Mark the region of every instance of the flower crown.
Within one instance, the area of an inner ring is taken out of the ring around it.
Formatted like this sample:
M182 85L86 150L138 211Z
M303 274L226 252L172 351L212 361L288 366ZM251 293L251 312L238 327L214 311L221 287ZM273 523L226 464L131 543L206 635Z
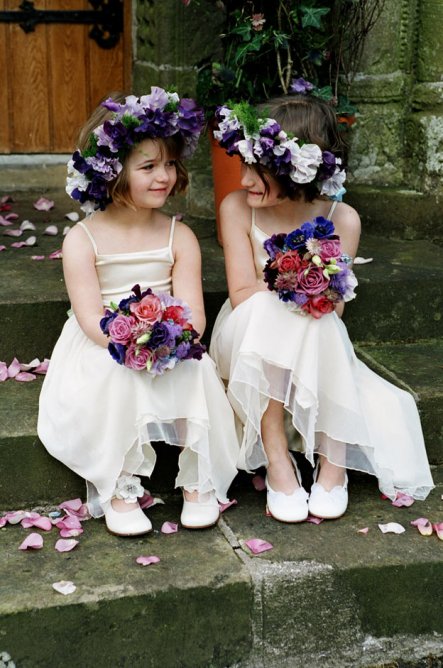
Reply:
M270 170L273 175L284 181L290 190L294 189L296 184L315 184L321 195L333 197L341 190L347 174L341 167L341 159L329 151L324 151L316 144L307 143L287 134L273 118L259 118L257 112L248 103L242 102L230 108L223 106L217 108L215 116L219 128L213 132L215 138L229 155L239 154L247 164L258 163Z
M127 96L121 104L110 98L103 102L102 106L112 112L112 117L93 130L88 139L87 147L82 151L76 150L68 164L68 173L66 191L70 197L81 203L81 209L88 213L98 209L104 209L111 200L108 193L108 184L116 178L123 168L123 161L133 146L146 139L166 138L177 134L181 135L184 145L181 158L189 157L194 151L204 124L204 112L192 99L182 98L159 87L151 87L151 93L139 98L133 95Z

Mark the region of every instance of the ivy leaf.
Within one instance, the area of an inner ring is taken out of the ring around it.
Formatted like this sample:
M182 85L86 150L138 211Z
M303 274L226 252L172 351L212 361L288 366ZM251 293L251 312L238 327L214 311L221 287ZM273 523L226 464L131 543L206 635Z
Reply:
M302 14L302 28L312 27L317 28L321 28L322 17L327 14L331 10L328 8L320 8L308 7L304 6L301 8Z

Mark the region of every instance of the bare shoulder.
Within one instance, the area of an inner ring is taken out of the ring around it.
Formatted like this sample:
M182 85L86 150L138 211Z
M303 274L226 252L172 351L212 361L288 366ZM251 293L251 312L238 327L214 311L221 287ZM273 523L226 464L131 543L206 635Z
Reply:
M77 224L69 230L63 242L62 249L64 256L68 254L70 255L80 253L82 254L91 252L94 253L90 239L88 237L86 232L81 225Z
M337 204L334 220L336 222L336 226L339 227L341 232L353 233L359 235L361 231L361 225L360 216L354 208L343 202Z
M192 253L196 256L200 254L200 246L195 233L185 222L177 221L175 225L173 241L173 251L175 256Z
M246 204L247 192L240 190L228 194L223 200L220 206L220 217L222 233L229 231L230 235L232 231L248 233L251 225L251 208Z
M246 191L242 190L238 190L230 193L225 197L221 203L220 208L220 213L223 215L228 215L239 214L244 210L248 209L246 202Z

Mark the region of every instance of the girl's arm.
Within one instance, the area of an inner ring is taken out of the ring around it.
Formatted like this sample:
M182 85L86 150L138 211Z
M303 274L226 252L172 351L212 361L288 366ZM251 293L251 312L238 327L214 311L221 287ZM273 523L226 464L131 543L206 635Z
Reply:
M337 206L337 212L334 216L334 223L336 230L340 237L343 252L347 254L354 259L357 253L361 231L361 223L359 215L353 208L348 205L342 203ZM341 317L343 313L345 304L342 302L336 306L336 313Z
M172 290L174 297L180 298L188 304L192 312L192 324L201 337L206 327L206 321L203 298L201 268L201 254L199 244L193 232L184 224L177 222L174 235L173 250L175 260L172 272Z
M95 255L91 244L84 231L80 226L74 226L66 237L63 244L63 266L65 282L72 308L80 326L86 336L100 346L107 347L109 340L101 331L99 321L103 317L104 311L98 279L95 267Z
M257 280L252 247L249 234L251 226L251 209L245 203L246 196L242 190L229 194L220 205L220 221L226 271L230 300L233 308L258 291L267 290L267 287L263 280Z

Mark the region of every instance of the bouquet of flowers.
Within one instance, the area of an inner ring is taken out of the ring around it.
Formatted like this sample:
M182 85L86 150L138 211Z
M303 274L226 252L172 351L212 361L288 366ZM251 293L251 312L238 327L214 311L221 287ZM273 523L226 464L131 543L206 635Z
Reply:
M138 284L132 288L132 294L117 305L113 303L105 310L105 314L100 323L101 330L111 339L107 349L115 361L129 368L139 371L147 371L153 375L162 375L166 370L174 368L178 362L189 359L201 359L206 349L197 339L198 335L190 322L191 310L184 302L166 293L154 294L150 288L142 292Z
M352 259L342 252L340 238L334 234L334 226L332 222L322 217L317 217L311 222L304 223L301 227L287 234L275 234L264 242L264 248L270 257L264 268L264 279L268 286L269 290L276 291L281 300L289 303L293 310L304 315L309 314L316 318L333 311L337 303L349 301L355 297L354 289L357 285L357 280L349 265Z

